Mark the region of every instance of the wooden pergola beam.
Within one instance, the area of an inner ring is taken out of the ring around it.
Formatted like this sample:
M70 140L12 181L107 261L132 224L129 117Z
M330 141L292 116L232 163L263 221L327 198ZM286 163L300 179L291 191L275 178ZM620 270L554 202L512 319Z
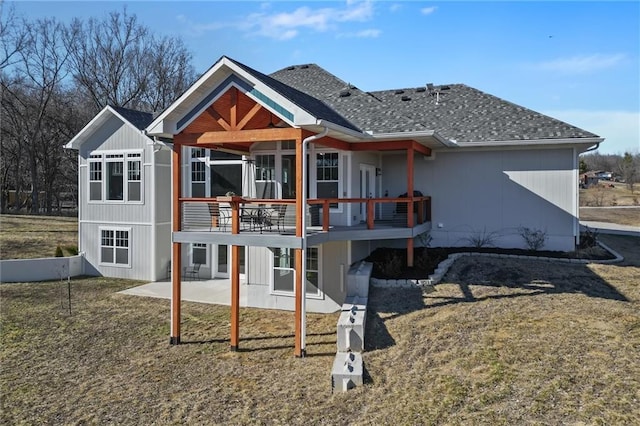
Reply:
M273 128L269 129L250 129L246 130L216 131L188 134L182 133L174 136L174 142L177 138L184 145L214 144L235 143L246 143L291 140L296 140L301 134L301 129L295 128Z

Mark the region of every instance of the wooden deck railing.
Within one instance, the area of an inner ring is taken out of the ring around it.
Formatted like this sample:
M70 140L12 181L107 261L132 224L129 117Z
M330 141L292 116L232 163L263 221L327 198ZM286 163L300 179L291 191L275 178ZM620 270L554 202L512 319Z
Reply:
M248 199L237 198L238 208L232 209L229 203L216 198L179 198L183 231L206 230L213 232L230 232L235 219L239 225L239 231L279 232L285 234L290 234L295 231L296 221L295 207L296 199ZM309 199L307 209L307 226L314 230L328 232L335 228L345 229L344 225L336 226L337 220L331 223L331 216L346 214L330 210L335 206L348 204L363 205L363 219L367 229L376 229L376 224L385 226L411 227L431 221L431 197L422 196L410 198L349 198Z

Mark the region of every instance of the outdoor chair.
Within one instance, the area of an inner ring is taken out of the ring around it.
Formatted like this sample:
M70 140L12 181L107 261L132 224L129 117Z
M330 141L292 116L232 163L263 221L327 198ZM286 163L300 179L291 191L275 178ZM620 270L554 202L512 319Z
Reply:
M208 206L211 219L211 223L210 232L213 228L217 228L224 231L229 223L230 225L231 213L230 208L224 206L217 203L208 203Z
M184 275L185 279L192 279L190 280L200 279L199 272L201 265L202 264L196 263L194 265L188 266L184 268Z

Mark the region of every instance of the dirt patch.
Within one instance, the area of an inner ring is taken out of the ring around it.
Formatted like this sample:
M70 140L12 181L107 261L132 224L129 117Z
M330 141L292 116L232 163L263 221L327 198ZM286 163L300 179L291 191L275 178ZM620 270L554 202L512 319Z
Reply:
M600 208L596 207L583 208L580 208L580 221L591 221L613 223L631 226L636 226L640 228L640 207L611 208L611 207Z

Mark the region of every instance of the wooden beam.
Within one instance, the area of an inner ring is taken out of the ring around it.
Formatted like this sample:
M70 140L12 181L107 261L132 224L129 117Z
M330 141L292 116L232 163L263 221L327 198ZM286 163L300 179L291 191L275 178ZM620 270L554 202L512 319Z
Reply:
M219 125L228 131L231 130L231 125L215 110L213 106L211 106L205 110L213 119L217 121Z
M348 142L339 140L334 138L324 137L320 139L313 142L317 145L321 145L327 147L341 150L346 151L352 151L352 145L354 144Z
M414 193L414 153L413 149L407 149L407 194L410 199L413 199ZM413 238L407 238L407 267L413 267L414 261L414 242ZM414 225L414 202L407 203L407 226L411 229Z
M251 119L262 109L262 105L258 103L256 103L252 109L243 117L237 125L237 130L242 130Z
M295 333L294 356L299 357L305 356L302 349L302 302L305 278L303 275L303 253L301 249L295 249L295 263L294 267L295 271ZM296 237L302 237L303 230L302 227L302 215L306 213L306 209L302 202L302 198L303 186L306 179L303 175L302 165L303 157L303 147L302 132L295 139L296 165L295 187L296 191Z
M217 132L207 132L199 134L188 134L182 133L174 137L174 140L180 136L180 143L187 145L203 144L208 143L214 144L229 143L245 143L271 141L294 140L300 137L301 130L297 128L271 128L269 129L260 129L221 131Z
M170 322L170 344L175 345L180 344L181 302L181 243L173 243L172 244L172 257L171 280L172 284ZM176 232L181 230L180 192L181 184L181 152L182 146L178 143L174 143L172 155L172 231Z
M241 247L233 244L231 247L231 313L230 347L231 351L237 351L239 346L239 300L240 278L240 251ZM239 208L239 202L231 202L232 213L231 234L239 234L240 229Z
M432 152L430 148L425 146L421 144L416 141L412 141L412 149L415 151L427 156L431 156Z
M237 112L238 94L238 90L236 87L232 87L230 91L231 91L231 99L230 116L230 120L231 130L238 130L237 125Z

